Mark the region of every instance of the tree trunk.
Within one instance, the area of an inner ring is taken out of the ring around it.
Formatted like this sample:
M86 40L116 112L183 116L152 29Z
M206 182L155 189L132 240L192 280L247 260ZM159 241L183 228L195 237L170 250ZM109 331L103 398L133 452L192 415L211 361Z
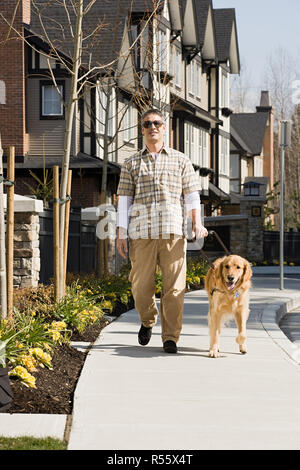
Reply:
M5 224L4 215L3 192L3 180L0 184L0 293L1 317L6 319L7 313L7 290L6 267L6 261L5 238ZM0 141L0 175L3 175L3 152L1 144L1 139Z
M65 201L66 196L71 146L72 130L75 106L78 95L77 91L78 77L81 56L82 32L83 4L83 0L79 0L78 5L76 27L76 31L74 41L73 68L73 73L71 83L70 95L66 111L66 128L64 142L64 154L63 159L60 192L60 197L61 201L60 208L60 244L59 249L60 257L59 261L60 279L59 298L62 298L64 290L64 234L66 207Z

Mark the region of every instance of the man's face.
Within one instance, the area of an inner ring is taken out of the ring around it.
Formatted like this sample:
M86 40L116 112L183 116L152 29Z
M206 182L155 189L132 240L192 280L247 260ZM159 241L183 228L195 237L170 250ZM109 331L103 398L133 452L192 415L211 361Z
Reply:
M154 144L159 143L163 144L164 137L164 133L166 129L166 125L163 123L163 119L157 114L153 113L146 116L142 124L142 133L145 137L146 144ZM148 124L146 128L144 127L144 123Z

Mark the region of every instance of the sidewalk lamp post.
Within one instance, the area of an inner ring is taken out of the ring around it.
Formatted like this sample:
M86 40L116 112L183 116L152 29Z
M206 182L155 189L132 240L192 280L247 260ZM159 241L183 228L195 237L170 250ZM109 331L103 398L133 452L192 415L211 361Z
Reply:
M285 175L284 171L285 151L286 147L289 147L291 143L291 121L286 120L282 120L280 123L280 129L279 140L281 149L280 172L280 289L283 290L284 288L284 225L284 191L285 187L284 183Z

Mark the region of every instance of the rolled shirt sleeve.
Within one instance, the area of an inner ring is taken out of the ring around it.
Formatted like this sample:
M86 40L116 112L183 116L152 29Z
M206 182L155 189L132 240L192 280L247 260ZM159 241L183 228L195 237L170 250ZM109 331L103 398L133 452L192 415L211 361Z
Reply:
M191 160L187 157L182 176L182 190L184 195L196 191L201 191L201 186L196 173L193 167Z

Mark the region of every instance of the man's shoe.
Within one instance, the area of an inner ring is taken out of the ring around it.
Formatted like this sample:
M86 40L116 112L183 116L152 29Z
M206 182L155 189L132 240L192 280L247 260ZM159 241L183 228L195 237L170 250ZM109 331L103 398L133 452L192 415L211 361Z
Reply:
M138 340L139 344L144 346L148 344L150 340L152 333L152 327L144 327L144 325L142 324L138 334Z
M177 346L175 342L171 340L169 340L163 343L163 348L166 353L176 354L177 352Z

